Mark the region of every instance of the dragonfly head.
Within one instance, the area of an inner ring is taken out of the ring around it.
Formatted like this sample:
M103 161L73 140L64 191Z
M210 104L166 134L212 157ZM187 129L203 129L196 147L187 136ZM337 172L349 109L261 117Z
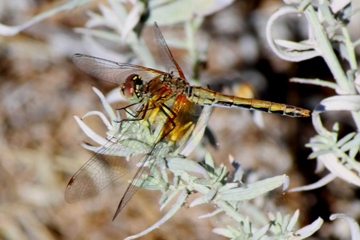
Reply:
M126 78L125 82L120 85L120 89L121 93L126 99L132 103L136 103L140 102L143 97L143 93L142 90L143 86L143 82L142 77L136 74L131 74Z

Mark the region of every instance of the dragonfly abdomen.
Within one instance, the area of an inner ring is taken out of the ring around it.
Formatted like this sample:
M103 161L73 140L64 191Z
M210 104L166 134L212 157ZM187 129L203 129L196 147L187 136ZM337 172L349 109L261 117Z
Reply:
M242 108L250 110L256 110L271 113L287 116L294 117L307 117L311 115L309 110L289 105L254 99L242 98L223 94L207 89L200 87L188 87L187 92L189 100L195 103L203 105L216 106L220 107L233 108Z

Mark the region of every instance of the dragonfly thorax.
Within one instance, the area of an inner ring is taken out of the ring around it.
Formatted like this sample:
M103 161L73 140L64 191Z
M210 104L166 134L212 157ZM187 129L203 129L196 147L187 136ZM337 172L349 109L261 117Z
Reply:
M136 74L131 74L126 78L125 82L120 85L120 91L123 96L129 101L132 103L136 103L140 102L143 97L143 93L142 89L144 85L141 76L140 76Z
M182 93L184 92L186 87L189 86L188 81L187 83L186 79L179 77L170 73L167 73L162 76L162 84L166 85L167 87L171 89L172 92Z

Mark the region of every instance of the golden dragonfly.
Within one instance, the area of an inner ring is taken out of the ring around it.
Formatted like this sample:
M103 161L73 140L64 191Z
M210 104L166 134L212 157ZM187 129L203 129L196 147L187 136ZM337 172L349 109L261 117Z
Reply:
M156 40L162 60L166 68L167 72L141 66L125 63L121 63L82 54L75 54L72 59L77 67L96 78L120 85L120 92L131 104L133 111L124 109L129 113L131 117L122 121L123 125L114 136L91 157L75 174L68 183L65 193L66 202L74 202L95 194L117 179L123 176L136 166L138 167L136 173L121 199L113 219L115 218L130 200L142 183L141 177L144 173L144 169L155 165L148 163L159 158L165 158L186 144L197 125L201 111L201 106L214 106L230 108L243 108L251 110L257 110L292 117L307 117L311 115L309 110L289 105L254 99L250 99L227 95L197 86L191 86L186 79L183 72L171 53L159 28L155 23L154 29ZM150 131L144 134L142 125L149 126ZM123 160L121 156L125 156L128 161L126 166L122 165ZM144 140L147 134L152 134L151 140ZM136 149L142 141L142 149Z

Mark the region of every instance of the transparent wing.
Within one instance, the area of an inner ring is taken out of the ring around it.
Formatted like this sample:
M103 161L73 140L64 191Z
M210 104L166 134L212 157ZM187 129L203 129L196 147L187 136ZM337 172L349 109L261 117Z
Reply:
M68 202L75 202L91 196L96 194L112 183L114 181L123 176L131 170L136 164L140 162L144 155L140 154L130 157L128 164L125 164L126 161L122 157L107 155L103 155L99 152L92 157L88 160L86 164L82 166L70 180L65 191L65 200Z
M72 56L72 60L77 67L92 76L99 79L118 84L123 83L129 75L134 74L139 74L146 83L156 77L166 74L159 70L148 68L142 66L134 65L126 63L120 63L108 60L87 55L80 54L76 54Z
M127 204L131 199L139 188L138 186L141 186L144 181L145 180L141 180L140 176L141 177L145 170L144 165L147 161L150 156L150 154L148 154L147 156L146 154L146 159L143 161L141 166L139 167L134 176L131 183L128 186L123 196L120 201L116 211L114 215L112 220L114 220L117 216ZM154 148L156 146L155 144Z
M185 76L181 68L172 55L160 30L156 23L155 22L154 28L155 36L159 51L161 57L166 70L166 71L182 78L185 79Z
M151 172L152 167L157 164L160 158L164 158L173 150L171 146L167 146L158 141L156 143L150 151L151 152L147 153L143 160L141 165L137 170L131 182L128 186L123 196L120 201L112 220L114 220L131 199L139 188L143 185L146 180L147 179L142 179L142 177L143 173L144 175L145 169L149 169ZM148 165L145 168L144 165ZM152 159L152 161L148 160Z
M138 164L147 152L151 151L151 146L146 139L146 134L139 125L142 122L138 121L124 122L126 126L121 129L121 136L112 138L79 169L70 180L65 191L65 200L68 202L75 202L94 195L106 187L111 183L126 174ZM137 135L142 135L143 137L135 137ZM129 138L128 136L135 136L133 138ZM128 161L124 160L127 156Z

